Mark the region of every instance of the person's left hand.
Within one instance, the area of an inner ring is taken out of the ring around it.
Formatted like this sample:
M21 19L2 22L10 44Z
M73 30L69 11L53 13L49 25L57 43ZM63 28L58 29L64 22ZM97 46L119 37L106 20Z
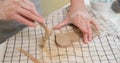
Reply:
M97 24L95 22L91 17L92 16L89 16L87 9L83 6L77 6L79 7L75 6L71 6L68 13L66 17L61 23L56 26L55 25L55 29L59 29L66 25L71 23L79 28L79 30L81 30L83 34L83 38L82 36L84 42L87 43L92 40L92 24L94 28L95 27L98 31L99 28Z

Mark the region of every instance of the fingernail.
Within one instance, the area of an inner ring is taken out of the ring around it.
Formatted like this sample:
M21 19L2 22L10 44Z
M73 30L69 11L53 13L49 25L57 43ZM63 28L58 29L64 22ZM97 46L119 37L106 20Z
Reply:
M39 21L40 23L44 23L44 19L40 18L39 17Z
M55 30L59 30L61 28L56 27L52 28Z

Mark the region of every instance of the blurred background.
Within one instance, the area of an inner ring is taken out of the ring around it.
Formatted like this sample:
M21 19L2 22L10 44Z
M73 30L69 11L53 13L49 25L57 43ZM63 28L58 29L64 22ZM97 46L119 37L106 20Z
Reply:
M52 12L64 6L70 2L70 0L40 0L40 4L41 10L42 15L46 17L47 16ZM85 3L89 5L88 2L89 4L89 0L85 0Z
M68 1L70 0L40 0L41 11L42 15L46 17L48 15L55 10L60 8L70 2Z
M119 25L120 27L120 13L116 13L112 10L111 6L112 6L113 1L118 1L116 0L84 0L86 5L91 6L92 4L94 8L95 7L94 9L98 11L100 14L109 19L111 20L109 21L112 21L118 28L120 31ZM40 0L40 2L41 12L42 16L46 17L51 13L56 10L64 6L70 2L70 0ZM118 9L118 7L120 8L120 6L117 6L119 7L114 6L114 8ZM95 2L90 2L90 1L94 1Z

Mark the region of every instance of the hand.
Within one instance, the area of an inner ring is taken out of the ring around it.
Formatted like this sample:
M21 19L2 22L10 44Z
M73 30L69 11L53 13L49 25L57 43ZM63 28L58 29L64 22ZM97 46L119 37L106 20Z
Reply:
M76 26L82 31L83 35L83 40L86 44L87 43L92 40L92 24L98 31L99 28L97 24L95 22L89 15L86 8L83 6L71 6L68 13L66 17L61 23L56 26L55 25L55 29L59 29L66 25L71 23Z
M29 0L4 0L0 1L0 20L15 20L26 25L33 27L35 26L35 22L34 24L35 21L39 23L43 23L43 19L36 10L34 4Z

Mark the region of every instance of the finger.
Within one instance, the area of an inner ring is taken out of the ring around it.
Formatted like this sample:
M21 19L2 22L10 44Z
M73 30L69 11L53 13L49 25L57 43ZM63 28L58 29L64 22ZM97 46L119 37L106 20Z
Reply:
M33 4L30 0L22 0L23 2L27 4L33 8L35 8L34 2Z
M33 8L27 5L25 5L21 7L31 12L37 16L39 16L39 14L36 9Z
M13 4L21 5L22 1L21 3L21 0L12 0L13 2Z
M29 11L26 10L22 8L21 7L18 11L18 13L32 20L36 21L40 23L43 23L43 18L41 18L37 16Z
M19 15L15 15L14 17L13 15L13 19L14 19L23 24L27 25L31 27L35 27L35 23L31 22L33 21L28 20L23 17Z
M22 0L22 2L20 6L21 7L32 12L33 13L37 16L39 16L39 14L36 9L33 3L33 5L30 4L33 2L29 3L25 1L28 1L28 0L23 1L25 0Z
M88 33L87 26L83 19L81 17L78 21L78 18L76 21L76 18L74 22L76 22L72 24L76 25L83 33Z
M36 12L35 13L39 14L37 11L35 6L33 2L29 0L22 0L27 4L32 8L34 8L32 9Z
M39 16L39 14L35 8L34 4L31 5L27 3L22 0L15 0L15 4L16 4L21 7L27 10L28 10L37 16Z
M88 38L87 34L83 33L83 40L86 45L88 42Z
M99 30L99 27L97 23L96 23L92 18L90 23L94 26L96 30Z
M60 23L53 28L55 29L59 29L68 24L70 24L68 22L68 18L65 19Z
M88 36L88 40L91 41L92 39L92 30L90 22L87 22L87 27L89 32Z

